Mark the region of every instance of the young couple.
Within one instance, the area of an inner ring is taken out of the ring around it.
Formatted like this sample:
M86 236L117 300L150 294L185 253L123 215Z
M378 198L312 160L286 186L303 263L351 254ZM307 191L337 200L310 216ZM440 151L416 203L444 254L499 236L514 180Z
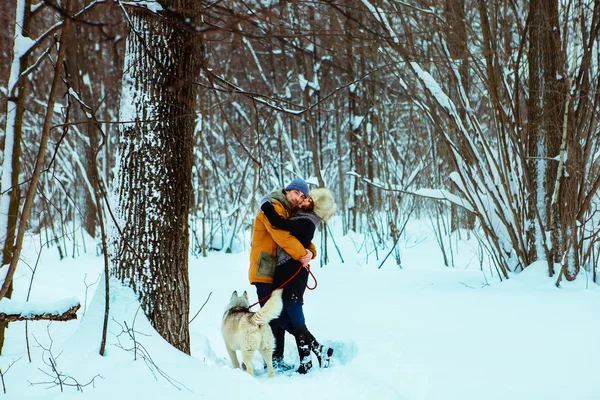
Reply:
M311 351L314 353L321 367L327 367L334 349L323 347L307 329L303 311L303 296L309 276L306 266L316 255L315 245L311 243L318 225L323 221L327 221L334 213L337 207L329 190L324 188L319 188L309 192L307 183L301 179L295 179L282 190L274 192L261 200L261 208L254 221L250 259L249 280L255 287L262 307L272 291L285 283L282 296L284 308L279 318L270 323L275 339L275 348L273 354L273 364L276 370L288 370L293 367L283 361L285 331L295 336L300 360L298 373L305 374L312 368Z

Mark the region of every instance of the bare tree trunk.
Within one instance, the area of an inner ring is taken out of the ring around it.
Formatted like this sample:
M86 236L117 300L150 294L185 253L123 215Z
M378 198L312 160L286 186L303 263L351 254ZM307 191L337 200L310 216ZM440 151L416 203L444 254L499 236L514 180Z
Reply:
M91 123L81 124L88 119L79 103L70 103L69 115L72 122L76 123L72 129L79 131L80 135L73 135L74 145L78 152L75 156L80 158L80 162L85 166L85 177L80 175L84 172L79 168L73 167L77 182L82 182L86 179L91 182L94 175L94 167L92 145L82 138L86 138L91 142L95 142L94 127ZM85 102L89 102L89 96L83 94L84 86L81 81L80 73L81 33L81 27L74 24L65 38L66 49L65 63L67 80L70 87ZM96 206L93 194L88 186L77 184L74 197L80 211L84 229L94 238L97 223ZM67 12L71 15L75 14L78 5L76 1L72 1Z
M115 232L112 238L111 258L113 266L112 274L134 290L138 296L144 312L155 328L168 342L185 353L190 354L188 251L189 245L188 218L192 184L193 140L196 112L196 91L193 83L199 75L202 61L202 38L197 35L194 24L200 22L200 14L196 13L197 3L193 0L174 0L169 2L170 11L157 14L135 7L129 8L131 23L127 44L125 71L121 107L121 120L137 122L121 126L119 138L119 167L116 190L118 201L117 213L120 232Z
M3 174L10 172L10 176L2 177L1 191L8 191L8 199L3 195L2 202L8 201L8 215L0 217L6 219L6 231L0 233L4 240L2 251L2 266L10 264L13 256L13 249L18 221L20 189L19 180L22 150L21 146L26 93L23 79L14 87L7 87L13 92L8 96L14 100L7 102L7 118L14 118L12 132L7 132L11 129L7 126L5 133L13 136L12 149L4 149L4 162L11 161L11 169L3 168ZM28 36L31 23L31 0L25 0L23 4L23 17L22 21L17 18L14 35L21 34ZM28 68L29 57L13 54L13 57L21 57L13 63L14 68L17 61L19 65L19 76ZM5 337L5 330L8 326L8 321L0 321L0 355L2 351ZM12 293L12 281L5 297L10 298ZM14 117L10 117L10 108L14 108ZM10 181L10 188L3 185ZM4 139L5 146L11 142ZM7 157L7 152L11 152L11 157ZM16 102L14 96L16 94Z
M469 74L469 55L467 39L467 30L465 16L465 0L452 0L446 2L445 14L450 28L447 33L446 39L451 57L451 61L459 63L458 69L461 81L449 86L449 94L452 100L459 106L458 110L460 118L466 120L466 108L471 106L468 104L463 104L460 95L461 88L465 93L467 98L469 98L470 77ZM460 228L473 229L475 222L475 216L454 204L451 204L451 231L455 231ZM468 146L464 143L465 139L459 135L458 140L460 144L462 154L469 155ZM450 186L453 192L458 192L456 185L453 181ZM470 164L474 161L468 158Z
M358 101L358 88L352 86L348 93L348 133L350 152L350 168L363 177L364 173L362 166L362 154L360 146L360 142L357 134L358 126L355 127L358 110L357 99ZM361 198L359 191L360 181L352 176L349 189L351 201L347 211L348 221L348 229L357 232L358 228L358 220L361 208L360 206ZM350 79L355 79L355 75L356 67L354 61L354 50L352 41L347 41L348 70L350 74Z
M528 260L533 261L545 258L542 236L550 229L552 233L553 260L549 260L549 275L553 275L552 262L556 262L563 246L560 226L550 226L551 216L550 204L557 174L557 162L551 159L559 154L562 135L562 121L565 95L564 74L561 75L564 57L561 50L558 17L558 5L556 0L532 0L530 4L529 29L529 85L528 118L528 170L530 186L529 191L529 214L530 228L527 233L529 253Z
M319 187L323 187L325 184L322 174L322 170L323 164L321 159L322 155L321 149L322 137L322 132L320 114L320 106L316 106L316 112L307 114L308 123L307 136L312 154L312 167L319 183ZM319 82L319 68L320 62L318 58L318 46L315 46L312 52L309 65L310 69L306 68L307 79L313 82ZM320 89L306 87L305 94L305 105L308 106L312 104L320 102ZM314 7L309 8L309 23L315 27L315 17ZM316 43L317 38L312 35L311 39L313 43Z
M18 230L11 260L5 279L0 290L0 298L5 297L12 285L12 281L20 255L28 219L32 208L35 195L40 178L43 163L47 148L50 130L52 122L52 117L58 89L61 79L61 73L65 52L65 44L59 41L59 49L56 61L53 80L47 104L45 117L37 156L29 187L27 191L26 197L21 216L18 223ZM70 30L71 20L67 17L64 22L63 30Z
M346 206L346 199L345 180L346 178L343 163L342 136L344 131L340 128L341 124L337 122L336 127L336 148L338 176L339 182L339 187L340 211L342 218L342 231L343 235L346 235L348 231L348 224L346 218L347 213Z

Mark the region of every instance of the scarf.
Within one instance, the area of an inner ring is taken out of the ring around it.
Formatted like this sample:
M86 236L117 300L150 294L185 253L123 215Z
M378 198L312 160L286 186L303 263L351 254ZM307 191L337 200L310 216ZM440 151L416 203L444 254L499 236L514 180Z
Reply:
M309 219L314 225L316 230L322 220L313 212L308 212L299 210L294 217L290 218L292 220L297 220L302 218ZM281 265L291 259L291 257L281 247L277 247L277 266Z

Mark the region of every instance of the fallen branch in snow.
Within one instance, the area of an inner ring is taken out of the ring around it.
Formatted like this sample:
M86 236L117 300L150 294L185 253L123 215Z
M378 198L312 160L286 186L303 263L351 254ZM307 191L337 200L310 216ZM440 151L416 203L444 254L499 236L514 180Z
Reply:
M77 319L76 311L80 308L80 303L61 314L51 314L47 313L39 314L20 314L10 314L0 313L0 320L11 322L31 320L44 320L63 321L67 321Z
M65 321L77 319L77 310L81 307L79 303L76 299L67 299L58 303L22 302L4 298L0 303L0 321L14 322L17 321L42 320Z
M135 330L135 324L138 313L141 309L141 305L136 312L132 323L132 327L129 327L126 321L124 321L124 327L113 318L114 322L121 327L122 331L116 335L117 342L116 347L133 354L135 360L141 358L145 363L156 380L158 381L157 373L161 376L175 388L181 391L185 389L192 393L194 392L180 382L171 377L157 365L146 348L139 341L136 335L140 334L144 336L151 336ZM131 343L126 347L121 341L121 336L125 334L128 336Z
M5 375L15 363L21 359L21 358L16 359L18 360L13 360L4 371L0 367L0 376L2 384L4 394L8 393L7 392L4 377Z
M84 384L79 383L75 378L58 369L57 358L60 354L55 357L52 350L53 341L49 331L49 324L47 330L50 343L48 347L43 346L34 335L34 338L38 346L43 350L42 355L42 359L45 365L51 370L49 371L39 368L37 369L47 376L52 379L51 381L35 382L28 381L31 386L40 385L48 385L47 388L60 387L62 393L66 387L75 387L79 392L83 392L83 388L84 388L90 385L95 386L95 378L105 379L97 373L91 380Z

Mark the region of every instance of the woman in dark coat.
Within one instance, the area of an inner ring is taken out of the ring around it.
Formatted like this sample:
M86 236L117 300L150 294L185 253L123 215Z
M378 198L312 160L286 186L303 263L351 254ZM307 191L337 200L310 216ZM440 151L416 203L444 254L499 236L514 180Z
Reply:
M311 350L315 354L320 366L327 367L334 349L323 347L307 329L303 309L303 297L307 284L309 272L296 260L292 258L280 248L277 248L277 266L273 283L274 289L284 285L282 296L284 308L280 317L280 323L295 336L300 358L300 365L297 372L303 374L307 373L312 367L310 355ZM275 210L272 204L268 202L264 203L261 208L271 225L279 229L288 231L306 247L310 245L317 227L322 221L326 221L335 213L336 205L330 190L323 188L313 189L308 198L301 204L298 212L292 217L288 219L282 218Z

